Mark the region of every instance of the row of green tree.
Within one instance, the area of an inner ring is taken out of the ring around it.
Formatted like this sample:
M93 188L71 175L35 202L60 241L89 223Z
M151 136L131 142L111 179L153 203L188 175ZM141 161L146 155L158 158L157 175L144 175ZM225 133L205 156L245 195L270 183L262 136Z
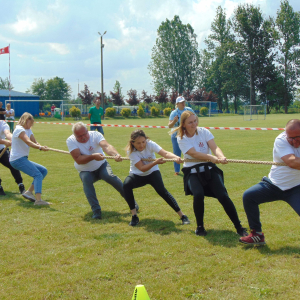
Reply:
M178 15L172 20L167 19L158 27L156 43L153 48L149 70L153 80L154 89L158 95L161 90L174 90L181 94L185 90L193 90L204 87L216 94L219 108L228 110L229 103L233 101L236 112L241 103L254 105L263 103L267 104L268 113L272 108L279 109L283 106L286 113L289 105L293 102L295 92L299 84L300 66L300 13L294 11L288 0L282 0L275 19L270 17L265 18L259 6L248 4L239 5L236 9L232 18L227 19L225 9L219 6L216 11L216 15L211 25L211 33L205 41L206 48L199 51L196 34L190 24L183 24Z
M122 89L119 81L116 81L113 91L111 91L109 96L104 93L104 104L110 106L110 104L117 106L127 105L136 106L141 102L148 104L155 102L162 105L163 107L168 103L175 105L176 99L179 95L177 91L173 89L169 94L163 88L156 96L148 94L144 89L141 94L142 95L138 95L137 90L131 89L127 92L127 100L122 93ZM211 91L207 93L205 88L199 88L192 92L189 90L181 92L187 101L206 101L217 102L217 95ZM96 97L101 99L101 93L94 94L91 92L86 84L84 84L84 88L78 95L84 105L90 105Z

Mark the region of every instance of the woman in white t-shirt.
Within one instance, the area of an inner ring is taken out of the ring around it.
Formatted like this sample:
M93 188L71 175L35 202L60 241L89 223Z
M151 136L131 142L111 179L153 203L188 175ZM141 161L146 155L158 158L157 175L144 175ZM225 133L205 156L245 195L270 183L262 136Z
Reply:
M14 111L11 107L11 104L9 103L7 103L6 108L6 120L9 120L14 121L15 112ZM14 122L7 122L10 128L10 132L13 133L14 127Z
M133 189L150 184L161 197L175 210L182 220L182 224L190 224L189 220L187 216L183 214L174 198L165 188L158 165L166 162L162 158L175 159L178 164L182 162L181 158L163 149L157 144L149 139L146 135L143 130L136 130L132 132L130 140L126 148L130 159L130 173L124 181L123 186L125 198L130 207L130 211L135 208L135 201L133 193ZM135 226L139 223L139 219L136 214L133 214L132 219L128 225ZM155 159L155 153L157 153L163 157L151 162L142 161L143 158L150 158Z
M12 137L12 146L10 154L10 163L12 167L30 176L34 179L32 184L26 192L22 194L23 197L35 203L33 205L47 205L51 204L45 201L41 200L42 184L43 180L47 174L47 169L43 166L36 163L28 160L28 158L30 147L44 151L48 151L47 146L41 146L36 140L31 129L33 125L34 121L33 116L29 113L25 112L20 118L14 131ZM31 193L35 190L35 196Z
M204 196L210 196L218 199L227 214L234 225L237 231L240 236L247 236L248 234L245 228L242 227L235 207L232 201L229 197L223 181L223 172L214 164L219 163L226 164L227 160L222 151L216 144L213 136L210 131L202 127L198 127L198 117L192 112L186 111L181 114L180 126L173 131L178 131L177 136L179 146L184 155L184 159L198 159L204 161L211 161L202 163L194 162L184 162L183 168L184 176L184 188L186 195L192 194L194 198L193 206L197 224L196 235L205 236L207 233L204 228L203 218L204 216ZM215 156L211 155L212 150Z

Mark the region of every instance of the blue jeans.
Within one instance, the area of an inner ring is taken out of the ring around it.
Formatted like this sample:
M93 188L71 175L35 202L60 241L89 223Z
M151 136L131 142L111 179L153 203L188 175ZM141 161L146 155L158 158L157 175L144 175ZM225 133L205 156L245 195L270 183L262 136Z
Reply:
M42 182L45 177L47 174L47 169L43 166L34 162L30 161L29 161L27 155L16 160L10 162L11 166L17 170L21 171L26 174L34 178L33 182L32 183L34 186L35 193L41 193L42 191Z
M102 134L103 135L104 135L104 131L102 126L90 126L90 130L92 131L96 131L96 130Z
M244 208L248 219L250 229L254 229L259 232L263 231L262 230L260 219L259 204L282 200L288 203L294 210L300 216L300 185L299 185L288 190L283 191L272 183L267 177L264 177L261 182L253 186L244 192L243 199Z
M173 153L178 156L181 157L181 151L178 144L177 139L177 137L173 137L173 134L171 138L173 149ZM177 164L176 162L172 163L174 164L174 168L175 172L180 172L180 164Z
M118 177L113 174L110 164L106 162L100 166L97 170L91 172L87 171L81 171L79 174L83 184L83 188L84 192L93 212L98 209L101 209L100 205L95 192L94 183L99 180L103 180L114 187L121 195L124 199L123 183Z

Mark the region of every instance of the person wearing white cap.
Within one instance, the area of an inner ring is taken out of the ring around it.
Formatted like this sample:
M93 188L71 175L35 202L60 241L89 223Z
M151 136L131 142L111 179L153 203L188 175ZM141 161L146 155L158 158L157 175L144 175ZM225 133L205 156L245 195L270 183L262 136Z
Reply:
M180 123L180 119L181 115L184 111L188 110L194 113L194 112L190 107L186 107L185 104L185 98L181 96L178 96L176 100L176 106L175 110L172 111L169 118L169 125L168 123L169 128L178 127ZM176 132L171 135L171 139L173 148L173 153L178 156L180 157L181 155L181 151L178 144L177 139L177 132ZM174 161L174 165L175 175L178 175L180 171L180 165L175 162Z

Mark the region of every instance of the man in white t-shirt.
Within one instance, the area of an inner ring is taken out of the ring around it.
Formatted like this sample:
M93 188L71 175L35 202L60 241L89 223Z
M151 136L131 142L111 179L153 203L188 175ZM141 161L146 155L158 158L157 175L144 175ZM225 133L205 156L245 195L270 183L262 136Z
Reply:
M118 177L113 174L111 167L105 159L105 155L104 152L110 156L115 156L115 161L119 162L122 161L121 157L113 146L107 142L102 134L96 131L89 131L84 123L80 122L73 125L73 134L66 141L69 151L73 158L75 168L79 171L79 175L82 181L84 192L93 212L93 219L101 219L101 208L95 192L94 183L101 179L113 186L121 195L124 199L123 183Z
M10 147L11 145L12 134L10 133L10 129L8 125L5 121L1 120L0 121L0 155L1 155L0 159L0 163L6 167L9 168L11 173L19 187L19 190L21 194L25 191L25 188L23 184L23 180L19 170L14 169L11 165L9 161L9 150L4 148L6 147ZM1 177L0 180L0 195L6 195L1 184Z
M260 183L246 190L243 196L243 201L249 224L252 233L246 237L241 237L240 242L251 245L261 245L265 244L265 239L261 227L259 209L259 204L281 200L287 202L295 211L300 216L300 120L296 119L291 119L286 125L285 132L281 133L275 140L273 151L273 161L276 162L284 163L288 166L272 166L268 177L264 177Z

